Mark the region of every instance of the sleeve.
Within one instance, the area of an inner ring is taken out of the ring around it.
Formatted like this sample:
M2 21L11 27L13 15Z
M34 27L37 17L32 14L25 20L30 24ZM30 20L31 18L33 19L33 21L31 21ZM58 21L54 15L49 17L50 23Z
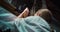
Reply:
M18 18L17 21L14 22L16 27L17 27L18 31L21 32L50 32L50 26L49 25L45 20L38 16L31 16L23 19L22 17L22 19Z
M0 31L4 32L8 30L8 32L10 32L10 30L14 30L16 28L14 27L15 25L11 23L15 22L13 21L16 16L11 13L2 7L0 5Z
M50 32L50 27L48 23L42 18L38 16L32 16L25 18L25 24L26 22L25 28L26 28L28 32Z

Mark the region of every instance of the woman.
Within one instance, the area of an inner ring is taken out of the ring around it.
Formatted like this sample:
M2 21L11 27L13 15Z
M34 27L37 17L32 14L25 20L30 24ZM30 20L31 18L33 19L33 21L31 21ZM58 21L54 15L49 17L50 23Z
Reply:
M40 12L37 16L37 12L34 16L30 16L26 17L28 15L29 11L29 9L27 7L18 17L8 12L7 13L7 9L6 11L3 7L0 7L0 12L1 10L0 17L0 30L3 32L50 32L51 30L49 29L51 29L49 25L44 19L39 16L40 14L41 16ZM23 19L23 17L24 17L24 18Z

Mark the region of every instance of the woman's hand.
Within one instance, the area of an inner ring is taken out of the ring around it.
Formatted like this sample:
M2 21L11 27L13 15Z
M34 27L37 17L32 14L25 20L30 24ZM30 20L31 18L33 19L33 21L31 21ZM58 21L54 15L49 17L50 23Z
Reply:
M27 7L18 17L20 18L24 18L28 16L29 12L29 9Z

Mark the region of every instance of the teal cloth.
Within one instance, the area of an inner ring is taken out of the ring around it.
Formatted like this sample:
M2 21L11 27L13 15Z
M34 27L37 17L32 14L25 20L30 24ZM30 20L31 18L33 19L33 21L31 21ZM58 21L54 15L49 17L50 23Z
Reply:
M38 16L31 16L24 18L15 18L17 17L6 10L2 7L0 7L0 30L4 31L8 31L6 30L10 29L10 32L50 32L50 26L49 25L45 20Z

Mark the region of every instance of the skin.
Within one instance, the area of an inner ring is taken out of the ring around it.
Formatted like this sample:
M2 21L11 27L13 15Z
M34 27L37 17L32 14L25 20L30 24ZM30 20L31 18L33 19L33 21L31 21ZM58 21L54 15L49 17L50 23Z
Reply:
M20 18L24 18L28 16L29 12L29 9L27 7L18 17Z
M48 9L41 9L37 11L34 15L35 16L40 16L46 20L50 20L52 14L51 13ZM17 17L22 18L24 18L28 16L29 12L29 9L27 8Z

